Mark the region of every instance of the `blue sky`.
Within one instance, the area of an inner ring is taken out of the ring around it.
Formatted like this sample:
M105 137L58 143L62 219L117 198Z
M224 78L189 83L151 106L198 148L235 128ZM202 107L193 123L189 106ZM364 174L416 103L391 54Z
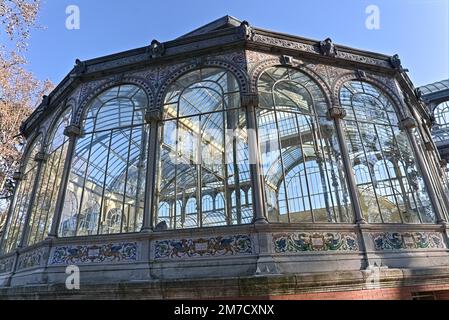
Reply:
M46 29L33 31L28 54L31 70L41 79L49 78L57 84L70 70L76 58L83 60L147 45L154 39L165 41L175 38L215 19L228 14L243 20L247 20L253 25L267 29L321 40L329 36L338 44L392 55L398 53L401 57L404 66L410 70L409 75L417 86L444 79L449 77L448 23L449 1L445 0L296 0L270 1L216 0L168 0L160 1L128 0L124 1L112 0L45 0L39 21ZM81 30L66 30L65 23L67 16L65 10L68 5L76 5L80 8L81 18ZM380 10L380 30L368 30L365 26L367 15L364 11L368 5L377 5Z

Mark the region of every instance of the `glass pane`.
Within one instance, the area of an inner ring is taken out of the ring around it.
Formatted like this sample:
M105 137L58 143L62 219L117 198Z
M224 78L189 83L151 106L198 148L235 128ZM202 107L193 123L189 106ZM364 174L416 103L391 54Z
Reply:
M344 122L344 130L357 183L359 198L361 202L362 211L369 223L430 223L434 221L434 213L421 174L418 169L410 143L406 133L399 130L397 117L393 106L389 99L375 87L367 83L356 81L351 81L344 85L340 97L342 106L347 110L348 116Z
M282 67L269 69L261 77L258 84L261 101L260 107L257 111L258 127L262 169L265 180L265 191L269 220L275 222L352 222L352 211L336 134L333 122L322 116L328 111L324 96L318 86L306 75L298 71Z
M20 243L23 233L25 220L30 204L31 193L35 182L38 164L34 159L37 153L41 151L42 147L42 136L38 136L31 144L26 158L27 159L23 167L23 177L18 185L12 205L11 214L5 230L5 234L2 246L1 251L5 253L9 253L15 250Z
M72 164L60 228L60 235L64 237L103 234L138 232L142 226L147 146L147 128L144 124L144 113L148 103L146 95L142 89L133 85L124 85L107 90L93 101L85 119L84 136L77 140L75 151Z
M62 115L57 122L50 136L47 161L43 163L41 174L31 214L28 235L27 244L32 245L45 239L50 230L55 210L56 199L58 195L65 162L68 145L68 137L64 135L64 130L70 123L72 109L68 108Z
M432 127L432 135L433 139L437 142L441 142L449 140L449 100L440 104L434 109L433 114L435 121L434 125Z
M238 83L232 74L222 69L206 68L194 71L179 78L170 88L165 98L164 115L165 120L160 132L160 143L157 185L157 223L165 222L169 228L190 228L250 223L253 215L251 206L242 204L240 191L250 185L247 146L246 123L245 112L240 109L240 97ZM232 194L237 191L238 196L233 198Z

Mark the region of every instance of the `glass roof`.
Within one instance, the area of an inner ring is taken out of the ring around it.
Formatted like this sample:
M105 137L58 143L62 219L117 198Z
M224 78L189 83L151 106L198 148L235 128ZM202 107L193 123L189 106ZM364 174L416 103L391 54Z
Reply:
M449 90L449 79L445 80L444 80L430 84L420 87L419 89L423 95L428 95L437 92L447 90Z

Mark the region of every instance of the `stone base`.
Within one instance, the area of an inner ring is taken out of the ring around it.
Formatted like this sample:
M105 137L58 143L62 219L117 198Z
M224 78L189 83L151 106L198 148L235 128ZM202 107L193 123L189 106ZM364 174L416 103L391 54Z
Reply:
M411 299L414 294L426 292L438 293L440 297L448 297L449 287L449 268L440 268L415 270L379 268L375 281L371 281L372 270L354 271L341 271L330 273L323 273L292 275L279 275L223 278L196 280L139 281L123 283L106 284L80 283L80 290L67 290L64 284L42 285L0 288L0 299L148 299L274 299L324 299Z

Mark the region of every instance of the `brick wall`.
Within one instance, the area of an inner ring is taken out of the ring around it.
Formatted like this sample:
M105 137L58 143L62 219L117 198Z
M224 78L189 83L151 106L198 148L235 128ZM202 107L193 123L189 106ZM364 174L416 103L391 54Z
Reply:
M264 299L277 300L412 300L414 295L419 292L421 296L433 296L434 299L439 300L449 300L449 285L425 285L427 286L404 287L388 288L368 290L334 292L308 293L295 295L277 296L264 297Z

